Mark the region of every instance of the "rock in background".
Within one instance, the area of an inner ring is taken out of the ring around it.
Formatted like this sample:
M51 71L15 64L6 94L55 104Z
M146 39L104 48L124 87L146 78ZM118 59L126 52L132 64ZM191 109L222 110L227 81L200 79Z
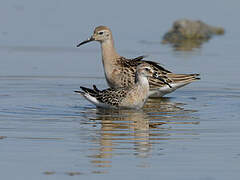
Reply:
M173 26L163 37L162 43L168 43L173 44L173 45L176 49L177 50L192 50L193 48L197 48L201 46L202 43L207 41L214 35L220 35L224 34L224 29L220 27L215 27L207 24L199 20L196 21L187 19L182 19L175 21L173 24Z

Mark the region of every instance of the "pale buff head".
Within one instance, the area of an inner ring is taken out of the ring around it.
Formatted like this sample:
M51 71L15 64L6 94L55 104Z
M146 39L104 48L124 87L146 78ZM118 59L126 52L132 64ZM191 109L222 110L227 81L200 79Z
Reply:
M77 45L77 47L78 47L89 42L93 41L97 41L101 43L103 43L104 42L112 39L112 33L110 29L106 26L99 26L97 27L96 27L92 36L86 40Z
M149 77L153 77L155 72L149 64L145 63L142 63L138 65L137 68L136 72L138 76Z

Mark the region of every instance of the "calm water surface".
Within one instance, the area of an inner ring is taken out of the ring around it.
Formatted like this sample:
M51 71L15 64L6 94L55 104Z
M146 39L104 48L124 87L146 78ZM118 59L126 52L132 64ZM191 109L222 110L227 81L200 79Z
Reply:
M1 179L59 179L166 179L191 180L238 179L240 175L240 84L239 80L240 74L239 38L240 26L233 19L239 16L238 8L240 4L235 1L205 1L196 3L186 0L180 2L175 0L176 6L172 6L171 2L158 3L151 1L139 4L139 10L150 13L132 14L133 2L126 9L125 16L121 16L122 11L110 9L116 5L108 2L108 11L99 10L95 7L104 8L107 2L98 3L93 8L90 3L53 1L42 1L35 4L27 0L20 2L12 0L1 4L0 12L8 15L9 21L3 21L4 25L0 31L0 160L0 173ZM94 83L101 89L107 87L103 74L99 44L95 42L78 49L74 47L79 41L84 40L90 36L94 27L100 24L105 24L112 27L118 52L127 57L133 57L145 54L149 55L149 59L160 62L167 68L177 73L200 73L202 79L161 98L150 99L142 110L138 111L130 110L100 110L80 96L74 93L80 85L91 87ZM226 35L214 38L193 51L176 51L170 46L160 44L161 37L171 25L172 21L180 17L189 17L195 19L201 19L211 24L226 27ZM118 3L118 8L124 8L124 4ZM86 7L92 7L91 14ZM210 5L206 9L206 2ZM115 14L108 17L108 13ZM204 13L200 8L205 8Z

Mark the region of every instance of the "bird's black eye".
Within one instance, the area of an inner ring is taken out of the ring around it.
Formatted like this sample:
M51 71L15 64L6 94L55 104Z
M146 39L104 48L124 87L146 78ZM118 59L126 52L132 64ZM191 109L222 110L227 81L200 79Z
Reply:
M157 73L158 72L154 72L153 76L157 78L158 77L159 77Z
M97 33L100 35L103 35L103 31L101 31Z
M146 71L150 71L150 69L149 68L145 68Z

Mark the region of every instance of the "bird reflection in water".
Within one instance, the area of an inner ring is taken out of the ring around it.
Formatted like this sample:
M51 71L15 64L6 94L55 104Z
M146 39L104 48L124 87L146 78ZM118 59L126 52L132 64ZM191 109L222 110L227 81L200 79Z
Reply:
M95 136L90 140L95 144L95 148L90 149L91 155L90 154L91 162L97 167L112 167L112 157L117 156L133 154L137 157L142 158L147 158L151 155L152 145L159 143L163 143L169 140L183 139L183 135L196 135L196 133L189 132L189 128L183 129L179 130L174 126L189 124L189 125L198 124L197 118L193 115L196 110L187 110L182 107L186 104L172 102L170 98L150 98L142 110L122 110L92 109L85 112L87 118L84 124L90 124L96 127ZM179 132L180 137L176 136ZM96 171L100 173L102 171Z

